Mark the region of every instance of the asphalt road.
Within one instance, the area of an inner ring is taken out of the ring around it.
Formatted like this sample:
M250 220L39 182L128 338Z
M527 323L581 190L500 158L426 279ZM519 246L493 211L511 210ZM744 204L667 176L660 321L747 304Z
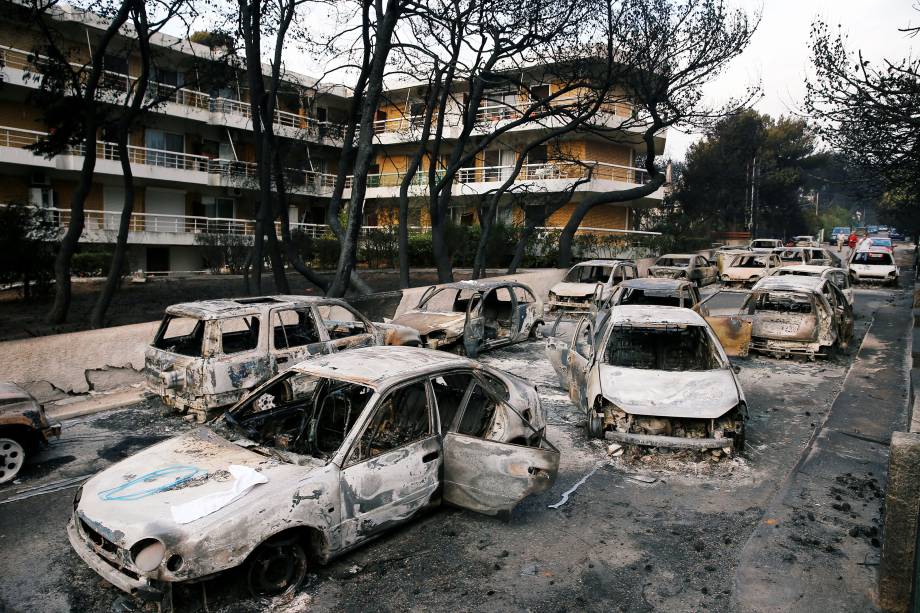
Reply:
M484 356L483 361L530 379L540 389L549 422L548 436L562 450L562 465L556 486L518 506L509 522L450 508L435 511L316 571L293 603L265 603L246 598L231 575L177 593L178 610L199 611L206 591L209 611L303 610L356 611L422 610L647 611L734 610L731 590L740 552L842 388L853 355L877 309L901 290L857 289L857 335L849 354L815 362L754 357L738 361L751 415L747 449L741 458L682 455L645 456L649 460L608 457L605 443L585 438L581 417L560 388L539 342L526 343ZM108 609L120 594L88 569L70 549L64 530L71 508L75 482L156 441L188 429L190 425L149 403L65 422L62 437L24 469L20 482L0 490L0 611L92 611ZM547 508L587 474L592 473L559 509Z

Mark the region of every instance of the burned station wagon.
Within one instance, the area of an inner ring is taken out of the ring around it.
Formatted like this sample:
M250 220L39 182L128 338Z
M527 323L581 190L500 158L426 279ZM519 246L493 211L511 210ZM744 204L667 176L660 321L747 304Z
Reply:
M519 378L449 353L409 347L371 347L307 359L265 383L211 424L150 447L92 477L77 493L68 532L70 543L85 562L114 586L152 601L165 597L174 583L198 580L237 567L255 595L271 595L294 590L316 563L323 563L442 502L490 515L507 514L525 497L548 489L556 478L560 454L546 439L544 413L534 386Z
M716 266L703 256L694 254L667 254L659 257L653 265L649 267L648 276L658 278L670 278L674 279L685 278L695 283L700 287L718 281L718 270Z
M319 297L282 295L263 297L205 301L173 305L166 310L166 315L145 355L145 371L148 387L166 403L182 412L190 411L203 422L210 410L235 403L247 392L267 379L308 356L329 353L362 346L395 345L420 345L420 338L415 330L397 325L371 322L344 301Z
M419 332L424 348L453 350L474 358L482 351L509 344L520 342L532 337L542 323L543 305L529 286L511 281L486 281L464 281L429 287L423 294L416 307L397 316L391 323L413 328Z
M690 309L668 306L626 305L599 312L595 321L586 318L581 321L570 339L547 338L547 353L563 385L576 405L585 412L587 434L631 445L677 448L743 450L747 410L744 396L733 369L715 333L701 316Z

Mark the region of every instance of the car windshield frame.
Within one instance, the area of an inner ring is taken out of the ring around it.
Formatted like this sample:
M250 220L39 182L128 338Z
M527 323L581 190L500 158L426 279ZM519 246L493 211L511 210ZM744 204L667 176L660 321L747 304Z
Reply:
M573 266L566 274L562 282L573 283L588 283L592 284L599 283L607 283L612 277L615 267L611 265L595 265L580 264ZM589 279L583 279L585 268L589 271ZM596 273L599 268L603 279L599 279ZM579 278L570 278L577 272Z
M855 253L851 263L854 264L870 266L879 266L894 267L894 261L890 253L886 252L875 252L862 251ZM886 260L888 261L872 261L872 258Z
M476 301L481 302L482 296L482 291L477 288L442 287L436 289L429 294L416 306L414 310L429 313L466 313L471 302ZM455 292L450 310L428 308L435 297L446 292ZM469 297L465 298L462 297L462 292L470 292Z
M635 324L627 322L611 325L604 344L603 364L619 368L626 368L638 370L655 370L665 372L709 372L726 369L726 363L719 351L707 326L699 324L649 323ZM686 354L679 359L677 364L668 364L662 342L667 336L688 335L696 338L681 339L701 345L701 350L694 356ZM615 362L612 354L616 351L632 351L633 357L622 356ZM612 345L617 341L621 341L624 334L632 335L628 343L622 343L619 348ZM693 358L699 359L701 368L693 368ZM650 356L650 351L654 351L654 356Z
M690 266L690 256L678 256L672 257L662 256L655 262L655 266L685 268Z

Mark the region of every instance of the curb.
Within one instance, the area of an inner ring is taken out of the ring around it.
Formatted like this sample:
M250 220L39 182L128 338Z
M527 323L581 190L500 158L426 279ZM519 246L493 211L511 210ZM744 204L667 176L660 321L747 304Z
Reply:
M45 406L45 412L50 421L61 421L116 409L143 401L151 395L143 388L128 388L91 396L85 399L67 402L51 403Z

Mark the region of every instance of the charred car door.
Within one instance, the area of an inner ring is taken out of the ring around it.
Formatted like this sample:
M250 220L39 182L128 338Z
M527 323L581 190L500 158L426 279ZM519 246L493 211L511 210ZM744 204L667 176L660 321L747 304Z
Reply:
M722 345L726 355L733 357L744 357L748 355L752 338L753 322L753 306L749 304L750 291L722 290L709 296L700 302L696 310L701 314L710 326Z
M311 355L328 353L329 349L321 337L313 315L313 311L308 306L295 309L277 309L272 311L270 317L271 322L270 349L273 371L276 374Z
M351 348L371 346L379 344L375 336L376 329L360 315L344 305L340 304L327 304L315 307L314 311L318 321L328 337L329 346L331 351L340 351Z
M827 286L831 291L834 299L832 304L837 315L838 325L838 339L841 345L846 345L852 337L854 333L854 313L852 305L843 292L836 284L828 282Z
M251 315L225 318L212 322L217 325L216 333L219 338L219 350L208 359L210 363L211 379L215 393L237 392L242 393L261 383L272 374L269 356L262 339L262 323L260 315Z
M469 301L467 306L462 341L467 356L475 358L481 349L484 342L485 332L485 323L482 311L483 300L484 296L479 296L478 300L475 295Z
M516 285L512 287L512 291L515 301L514 311L515 313L515 319L513 323L514 335L514 341L516 342L525 340L530 334L531 329L536 325L538 316L537 307L537 300L533 293L527 288L523 286Z
M457 506L488 515L508 513L522 500L529 495L545 491L554 482L559 466L559 452L545 437L544 429L538 430L506 401L498 396L487 384L473 376L464 395L461 407L449 426L442 421L444 460L443 501ZM496 413L500 407L507 410L506 414L522 421L531 434L518 444L487 439L493 429ZM435 396L440 406L442 395L436 391Z
M426 379L418 380L386 392L373 408L361 433L355 440L346 457L340 477L342 503L343 537L346 547L410 518L429 503L438 488L441 469L441 443L434 429Z

